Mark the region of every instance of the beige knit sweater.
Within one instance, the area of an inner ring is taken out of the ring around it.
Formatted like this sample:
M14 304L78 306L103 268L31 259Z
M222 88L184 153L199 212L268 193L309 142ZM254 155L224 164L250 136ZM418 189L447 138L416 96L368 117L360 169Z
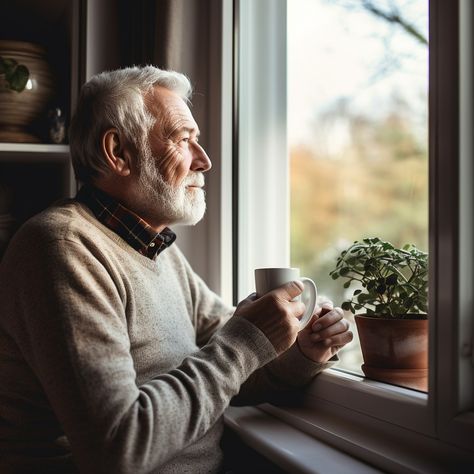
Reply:
M237 393L244 403L263 401L269 391L297 386L307 382L326 366L308 361L295 346L277 360L272 344L254 325L238 317L230 318L233 309L225 305L192 270L175 244L153 260L142 256L114 233L99 223L85 207L74 201L68 201L49 209L31 220L18 231L0 265L0 472L60 472L109 473L114 474L219 472L222 460L219 443L223 427L222 414Z

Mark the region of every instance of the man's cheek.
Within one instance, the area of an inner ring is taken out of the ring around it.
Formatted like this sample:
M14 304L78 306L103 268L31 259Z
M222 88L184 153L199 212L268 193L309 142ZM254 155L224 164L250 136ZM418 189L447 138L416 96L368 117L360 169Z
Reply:
M181 158L179 152L173 151L165 156L163 160L159 164L158 169L160 173L164 178L166 182L174 186L175 186L180 179L181 172L180 167Z
M170 171L170 181L173 185L177 187L182 185L189 173L190 165L186 159L186 157L182 155L177 156Z

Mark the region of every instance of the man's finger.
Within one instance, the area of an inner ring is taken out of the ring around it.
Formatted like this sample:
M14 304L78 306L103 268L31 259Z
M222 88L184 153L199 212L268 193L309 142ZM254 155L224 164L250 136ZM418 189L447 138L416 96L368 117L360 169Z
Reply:
M255 292L253 293L252 293L245 298L239 302L238 307L243 307L248 305L255 301L257 298L257 296Z
M303 283L297 280L291 281L275 289L267 294L274 293L278 297L287 301L291 301L302 293L304 289Z
M327 347L333 347L338 346L342 347L347 344L353 340L353 335L352 331L346 331L346 332L327 338L324 339L320 341L314 341L323 344Z
M349 329L349 324L346 320L342 319L334 324L326 328L316 332L313 332L312 336L312 340L316 341L328 338L348 331Z
M343 319L344 314L341 308L337 307L319 316L317 323L316 321L312 326L313 331L317 332L322 330L334 324Z
M330 306L325 303L325 304L322 305L318 312L319 317L320 317L328 313L333 310L333 306L332 305Z

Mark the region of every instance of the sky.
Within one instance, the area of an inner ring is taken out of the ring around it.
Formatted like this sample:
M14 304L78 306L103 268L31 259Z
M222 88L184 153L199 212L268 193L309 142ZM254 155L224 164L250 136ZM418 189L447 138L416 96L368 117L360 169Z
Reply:
M424 129L426 121L426 102L428 82L427 48L417 42L398 27L394 27L364 11L344 8L341 4L345 0L289 0L288 5L288 127L290 145L310 142L317 116L331 109L338 100L345 99L351 109L371 116L384 115L394 95L406 101L413 110L413 126ZM405 16L427 35L427 18L428 0L396 0ZM388 47L399 63L395 68L393 62L384 61ZM390 0L378 0L377 4L382 6ZM342 141L344 131L337 132ZM383 72L388 65L390 72Z

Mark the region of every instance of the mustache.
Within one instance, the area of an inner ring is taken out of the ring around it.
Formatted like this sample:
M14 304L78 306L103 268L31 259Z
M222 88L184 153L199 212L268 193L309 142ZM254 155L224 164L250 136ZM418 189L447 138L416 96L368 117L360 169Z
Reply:
M201 172L192 172L186 177L183 184L186 186L195 186L202 187L205 185L205 181L204 174Z

